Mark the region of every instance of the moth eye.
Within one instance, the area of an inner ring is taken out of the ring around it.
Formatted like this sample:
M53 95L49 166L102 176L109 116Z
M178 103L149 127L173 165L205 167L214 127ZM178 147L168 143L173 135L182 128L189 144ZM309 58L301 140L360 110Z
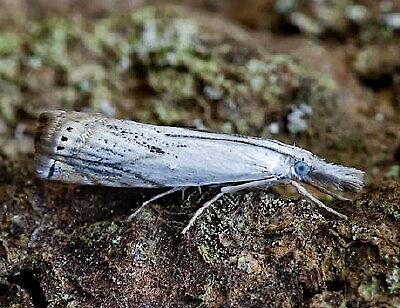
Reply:
M310 166L305 163L306 162L300 161L298 162L296 162L294 168L297 175L301 177L305 177L310 171Z

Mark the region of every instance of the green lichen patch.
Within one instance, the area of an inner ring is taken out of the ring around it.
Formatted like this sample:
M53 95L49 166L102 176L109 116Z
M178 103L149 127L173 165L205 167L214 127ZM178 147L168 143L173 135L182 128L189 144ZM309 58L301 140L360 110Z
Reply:
M386 281L388 284L388 288L390 292L390 293L399 295L400 293L400 267L398 266L397 266L393 268L393 271L388 273L387 276Z
M400 42L396 41L393 41L384 45L378 44L371 44L364 47L360 49L355 58L353 64L354 69L356 73L360 75L361 78L365 79L374 80L378 80L388 76L392 75L399 69L400 65L400 61L398 55L398 51Z
M377 41L384 42L394 38L398 29L398 16L394 14L398 9L398 4L394 1L389 1L383 5L374 1L366 0L357 1L351 0L312 2L301 0L277 0L275 6L275 12L282 17L278 22L284 25L289 24L303 34L313 37L323 37L327 35L332 35L339 38L348 37L363 42L372 42Z
M0 54L1 56L8 55L15 53L20 47L20 42L21 44L20 38L18 34L13 32L2 32L4 31L0 32Z
M133 20L142 24L137 41L132 42L128 56L136 70L143 72L145 84L156 93L157 101L162 101L165 109L178 110L169 120L166 113L157 113L158 108L155 115L170 124L181 122L189 124L198 118L203 119L206 125L215 129L224 130L227 122L231 123L234 131L245 133L262 133L268 123L268 114L280 112L282 116L285 111L282 107L303 102L314 106L327 101L335 95L331 88L321 84L314 75L288 57L281 55L274 55L264 50L245 43L240 35L220 33L211 27L205 27L204 22L183 18L172 10L163 12L153 9L148 9L145 20L141 14L135 14ZM320 97L314 101L315 96Z

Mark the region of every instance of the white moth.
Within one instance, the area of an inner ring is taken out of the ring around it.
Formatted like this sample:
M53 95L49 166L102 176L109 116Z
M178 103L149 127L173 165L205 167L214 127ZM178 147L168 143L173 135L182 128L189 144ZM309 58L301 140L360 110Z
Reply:
M36 170L39 178L70 183L119 187L168 188L170 189L154 197L143 204L130 218L134 216L148 203L168 194L190 187L209 185L221 186L220 192L197 211L183 231L184 234L194 223L197 217L209 206L224 194L236 192L244 189L267 188L281 183L292 184L300 194L310 199L318 205L343 218L347 217L333 210L311 195L299 182L304 182L338 198L342 198L329 189L339 190L360 191L363 185L363 171L329 163L306 150L277 141L244 136L220 134L182 128L144 124L126 120L111 119L99 114L58 111L48 111L40 116L36 140Z

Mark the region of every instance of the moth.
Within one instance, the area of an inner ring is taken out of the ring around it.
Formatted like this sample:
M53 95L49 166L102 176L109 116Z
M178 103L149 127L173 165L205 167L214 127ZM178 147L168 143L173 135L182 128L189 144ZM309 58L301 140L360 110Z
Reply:
M120 187L164 188L169 189L145 202L128 219L135 217L140 210L149 203L168 194L191 187L210 186L220 186L220 192L209 201L199 208L182 232L186 233L203 211L223 195L249 189L265 189L280 184L291 184L302 195L326 210L342 218L347 217L328 207L306 190L300 183L308 184L339 199L346 199L337 194L338 191L360 191L363 186L363 171L327 162L305 149L277 141L237 135L221 134L176 127L149 125L126 120L111 119L99 114L60 111L56 110L41 114L35 140L36 153L35 158L37 175L40 179L87 185L98 185Z

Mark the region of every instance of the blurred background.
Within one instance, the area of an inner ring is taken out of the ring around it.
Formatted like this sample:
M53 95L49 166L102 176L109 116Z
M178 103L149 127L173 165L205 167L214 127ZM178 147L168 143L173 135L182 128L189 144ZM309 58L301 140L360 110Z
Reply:
M384 178L399 178L400 150L400 55L400 1L354 1L350 0L328 1L277 0L223 1L175 1L168 5L163 1L136 1L132 0L102 1L33 0L27 1L1 0L0 5L0 153L6 158L31 157L35 121L41 111L55 109L101 112L111 117L126 118L144 122L191 127L274 138L304 146L329 159L366 169L374 181Z

